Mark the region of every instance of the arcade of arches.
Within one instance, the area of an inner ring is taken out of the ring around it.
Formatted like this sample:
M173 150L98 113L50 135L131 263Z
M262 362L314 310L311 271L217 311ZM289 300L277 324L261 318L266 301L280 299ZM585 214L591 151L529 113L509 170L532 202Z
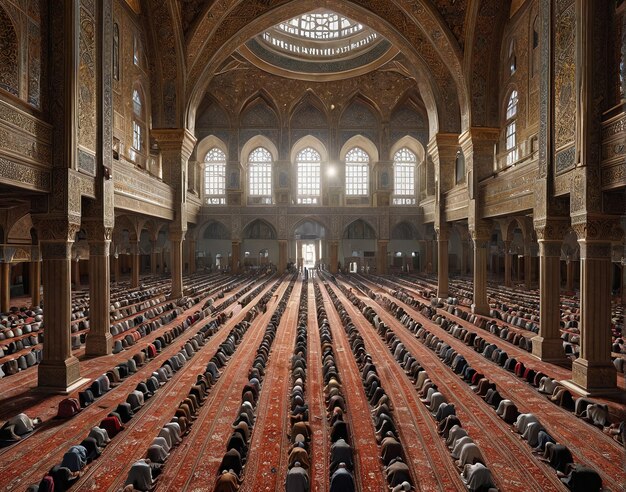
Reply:
M314 355L319 339L317 308L325 306L342 377L349 382L350 351L334 307L342 302L363 336L395 406L393 420L401 435L412 485L451 490L464 487L444 445L443 472L431 456L420 459L405 441L419 437L425 447L434 424L405 390L413 385L403 374L381 374L399 363L369 330L368 307L398 335L442 389L446 366L401 332L410 324L396 309L419 320L432 331L454 322L548 376L575 398L596 398L609 408L604 433L570 413L556 418L531 385L521 389L514 369L492 377L505 397L520 404L519 394L533 395L529 403L544 425L570 426L572 433L558 434L577 459L597 470L608 489L626 481L623 469L606 468L576 436L587 436L612 458L624 450L609 435L626 416L624 318L626 295L626 3L622 0L339 0L332 2L305 0L57 0L0 0L0 420L25 412L43 418L42 440L59 401L85 390L86 384L157 337L147 320L196 328L194 314L228 323L216 333L226 333L245 316L252 330L232 357L244 364L247 345L258 339L286 291L285 311L269 361L261 398L275 398L277 415L287 415L288 376L280 378L276 351L289 360L301 324ZM500 467L497 445L488 451L484 431L497 423L471 427L497 488L504 490L559 490L564 486L550 467L525 450L518 450L536 482L515 483L516 472ZM272 428L268 415L258 415L241 484L242 490L259 490L263 467L253 447ZM352 473L360 491L384 486L385 468L361 458ZM482 347L445 332L434 335L485 373ZM262 285L265 290L281 278L280 283L256 311L251 300L214 310L222 300ZM324 426L326 414L314 408L315 394L324 384L318 360L310 367L306 382L308 412ZM94 460L79 479L82 486L114 489L113 475ZM11 490L42 478L10 466L0 465L0 488ZM193 476L195 469L172 471L163 465L164 488L195 488L175 476ZM482 400L459 390L456 407L462 422ZM215 401L199 409L199 414L235 410L215 387ZM179 379L186 382L205 348L214 340L207 335ZM310 464L311 490L330 488L331 473L321 479ZM25 439L0 454L20 456L36 448ZM357 420L360 392L346 394L348 413ZM95 407L76 416L85 426L97 424ZM289 472L282 460L274 480L282 488ZM154 435L145 432L146 446L127 452L139 460ZM185 438L202 450L207 443L193 432ZM238 363L222 369L235 382ZM504 434L502 448L519 448ZM58 462L49 456L41 464L49 469ZM275 446L287 458L288 442ZM352 441L368 430L353 428ZM210 490L219 476L211 467Z

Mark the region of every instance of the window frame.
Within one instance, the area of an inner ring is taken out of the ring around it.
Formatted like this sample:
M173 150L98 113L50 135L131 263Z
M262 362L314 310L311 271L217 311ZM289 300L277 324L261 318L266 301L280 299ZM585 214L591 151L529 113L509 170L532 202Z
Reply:
M416 184L417 154L405 146L395 152L393 158L393 177L394 183L392 205L416 205ZM413 156L411 160L398 159L398 155L402 153L407 153Z
M371 158L368 152L359 146L354 146L347 151L344 158L345 166L345 193L346 197L364 197L369 195L370 189L370 168ZM351 156L361 154L351 161ZM358 182L353 180L360 178ZM367 157L364 160L363 156Z
M248 156L247 162L248 178L248 196L259 200L260 204L269 205L273 204L273 165L274 163L272 153L265 147L261 145L251 150ZM254 153L266 153L270 160L252 160ZM263 184L258 183L252 184L253 179L263 179Z
M216 146L209 149L205 155L204 164L204 172L203 177L204 181L203 186L205 204L210 205L226 205L226 172L227 160L226 153L220 148ZM220 159L213 159L209 160L212 153L216 153L218 150Z
M296 179L296 203L299 205L316 205L320 204L321 192L321 166L322 160L321 153L316 149L310 145L303 148L297 152L295 157ZM306 152L317 155L317 159L304 160L299 157Z

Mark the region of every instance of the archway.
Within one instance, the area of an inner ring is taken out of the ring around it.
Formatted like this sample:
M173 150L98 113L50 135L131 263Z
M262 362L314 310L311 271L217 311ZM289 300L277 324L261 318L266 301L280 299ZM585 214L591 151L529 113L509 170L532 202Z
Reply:
M327 263L324 248L324 240L326 237L326 228L319 222L307 219L299 224L294 230L295 264L298 269L307 268L314 268L323 263Z
M362 219L357 219L346 226L343 234L342 249L345 268L352 273L360 272L365 273L375 270L376 266L377 240L377 236L373 227L366 221Z

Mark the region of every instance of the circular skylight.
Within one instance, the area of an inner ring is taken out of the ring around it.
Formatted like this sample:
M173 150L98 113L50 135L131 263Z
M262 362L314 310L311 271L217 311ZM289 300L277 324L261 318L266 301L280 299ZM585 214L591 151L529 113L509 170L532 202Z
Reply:
M326 9L318 9L276 24L248 41L241 51L249 60L263 68L273 67L286 76L311 77L318 75L334 76L333 74L363 73L376 68L390 59L397 53L388 40L366 25Z
M315 12L308 13L277 25L279 29L287 33L298 37L318 40L335 39L348 37L363 30L364 26L361 24L339 15L333 12Z

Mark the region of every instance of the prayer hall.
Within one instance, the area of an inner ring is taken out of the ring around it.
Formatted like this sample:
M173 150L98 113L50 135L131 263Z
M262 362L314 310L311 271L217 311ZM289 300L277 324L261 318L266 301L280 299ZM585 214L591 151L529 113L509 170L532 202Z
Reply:
M0 491L206 492L626 492L626 0L0 0Z

